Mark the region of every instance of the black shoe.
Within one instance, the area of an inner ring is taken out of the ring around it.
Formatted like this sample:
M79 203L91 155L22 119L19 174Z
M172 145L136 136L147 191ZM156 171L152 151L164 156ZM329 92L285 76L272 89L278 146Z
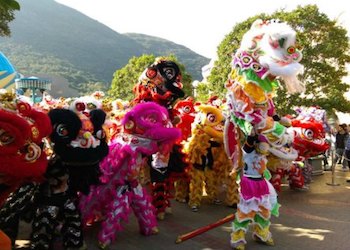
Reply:
M228 205L228 207L232 208L237 209L237 204L231 204L233 205Z

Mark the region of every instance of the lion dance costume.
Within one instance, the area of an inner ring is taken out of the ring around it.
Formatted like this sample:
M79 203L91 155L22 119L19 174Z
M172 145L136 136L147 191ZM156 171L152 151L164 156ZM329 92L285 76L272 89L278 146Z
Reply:
M6 203L1 212L7 219L4 224L6 228L13 230L18 227L18 223L19 217L23 217L28 210L33 211L30 219L32 220L31 249L52 249L52 245L57 232L61 233L63 237L62 243L64 248L86 249L83 238L82 224L80 212L78 206L78 197L80 193L88 194L91 185L99 183L99 162L108 154L108 147L102 127L105 120L105 113L100 109L93 108L87 113L86 108L87 104L81 100L76 100L70 104L72 110L64 109L51 109L48 114L53 130L50 135L50 139L53 144L53 154L48 163L47 169L44 175L45 181L37 185L33 183L23 186L17 191L13 195ZM25 195L31 197L25 200L21 197ZM14 209L16 204L22 205ZM84 115L81 111L86 112Z
M33 183L38 183L43 181L43 177L47 167L47 155L44 149L44 138L50 135L52 129L49 117L44 113L33 108L27 103L16 100L15 95L4 91L0 93L0 190L0 205L3 206L0 212L0 229L4 230L11 239L13 243L17 236L19 219L15 213L8 214L11 211L21 210L32 198L33 192L25 192L32 189ZM4 242L10 239L0 231L0 241ZM8 202L18 193L20 199L16 199L13 203ZM15 192L9 197L5 203L7 197L11 192ZM23 185L24 187L19 189Z
M103 219L98 237L101 247L104 248L114 241L116 232L122 230L121 221L126 221L132 209L139 222L140 232L145 235L150 235L158 232L154 206L151 204L151 198L144 187L139 183L139 173L143 163L142 158L158 152L170 150L174 142L181 136L180 131L172 126L166 109L155 103L149 102L137 105L127 112L123 119L123 132L110 143L110 152L106 159L102 162L101 167L103 174L101 178L103 185L95 187L88 196L82 198L81 205L83 217L85 222L92 221L99 217Z
M168 110L169 116L173 124L178 123L176 113L173 108L173 105L176 100L184 96L183 87L181 81L182 77L180 69L175 62L159 57L155 59L154 63L145 69L139 78L138 82L134 87L135 97L133 101L134 104L145 102L154 102L164 107ZM171 211L170 196L171 198L170 191L171 185L169 177L172 171L180 172L188 165L181 161L181 147L175 146L170 153L155 153L150 159L150 170L152 197L152 202L156 209L158 219L164 219L166 212L170 213ZM170 162L174 162L175 159L179 159L176 164L169 164ZM172 167L176 167L176 169L172 169Z
M217 199L217 178L213 169L214 162L214 158L212 150L213 147L218 147L223 138L223 133L224 117L220 109L209 105L201 105L197 107L198 111L192 129L192 135L188 139L184 146L184 151L187 155L188 159L192 166L191 171L190 192L189 197L189 205L193 211L198 211L202 197L204 182L206 185L206 191L210 200L213 202Z
M268 21L256 20L252 25L250 30L244 34L240 47L233 57L233 68L226 86L228 91L227 102L230 112L230 116L225 128L225 146L229 156L237 168L242 167L240 187L240 200L232 227L231 246L235 249L244 249L246 244L245 235L250 224L254 223L253 232L254 239L269 245L274 245L269 227L271 214L278 215L276 193L272 186L265 178L267 155L271 154L287 160L294 160L297 156L296 150L289 147L293 138L282 124L290 125L289 121L281 118L276 114L272 98L276 89L279 85L277 77L283 80L289 93L296 93L304 90L304 86L297 80L297 75L303 71L303 67L299 62L301 58L301 52L295 47L296 33L289 25L274 20ZM240 147L241 139L245 140L243 148Z
M189 97L185 99L177 101L173 108L181 121L174 125L181 130L182 135L181 139L177 141L175 147L177 152L181 151L183 153L172 154L169 163L173 165L172 169L178 169L178 172L172 171L170 178L172 183L174 183L175 193L175 200L184 203L188 201L189 197L190 171L190 164L187 164L183 169L183 164L188 162L186 160L186 155L182 150L183 145L186 141L191 135L191 126L194 121L195 117L195 104L193 98ZM179 168L175 165L180 165L181 167Z

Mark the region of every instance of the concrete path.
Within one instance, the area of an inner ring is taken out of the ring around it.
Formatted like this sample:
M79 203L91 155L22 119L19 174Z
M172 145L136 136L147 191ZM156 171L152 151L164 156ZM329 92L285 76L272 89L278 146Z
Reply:
M251 249L312 250L324 249L339 250L350 250L350 183L345 181L350 178L350 172L343 172L340 165L336 165L334 183L340 186L327 185L327 183L332 184L332 173L328 171L314 177L309 191L300 191L290 190L287 185L283 185L283 190L279 195L279 202L281 203L280 216L272 219L271 229L275 242L274 247L257 244L251 238L251 231L247 235L248 244L246 249ZM160 234L147 237L138 234L138 226L134 216L130 215L129 222L125 224L125 231L118 233L116 240L109 249L132 250L178 250L182 249L197 250L229 250L230 223L225 224L196 237L178 244L175 243L177 236L214 222L236 211L224 205L203 204L199 212L195 213L191 211L187 205L173 201L173 214L167 216L164 221L159 222ZM86 229L85 238L89 250L98 250L96 238L99 225ZM22 243L27 243L30 227L26 224L21 224L17 250L21 248ZM57 249L61 248L57 242Z

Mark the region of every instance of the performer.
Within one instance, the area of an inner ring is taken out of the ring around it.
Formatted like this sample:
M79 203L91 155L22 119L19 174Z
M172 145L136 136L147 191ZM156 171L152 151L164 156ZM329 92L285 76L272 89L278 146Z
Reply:
M33 212L28 221L32 220L31 249L52 249L52 245L57 231L63 235L63 240L62 244L64 248L86 249L84 242L80 212L78 206L78 197L79 193L88 193L91 184L99 183L99 161L104 158L108 152L108 148L102 128L104 122L105 116L103 111L97 109L90 111L89 117L66 109L53 109L48 114L50 125L52 124L53 130L50 136L51 143L54 143L53 149L54 153L49 161L44 181L38 185L35 183L31 183L24 185L11 195L0 212L3 222L0 224L7 230L14 231L14 240L17 233L18 223L19 218L26 216L27 212Z
M31 201L36 185L44 180L44 176L47 166L47 156L44 144L44 138L50 135L52 128L49 117L44 113L31 107L29 104L18 100L14 94L1 90L0 93L0 208L0 228L4 233L0 230L1 240L7 241L11 238L9 249L17 237L20 212ZM21 186L26 186L26 192L23 192L20 199L12 199L19 191ZM10 197L7 196L12 193Z
M140 232L145 235L149 235L158 233L154 207L151 203L151 199L146 190L139 182L139 174L140 170L143 166L143 157L159 152L170 150L173 144L181 135L179 130L171 127L171 123L166 109L155 103L149 102L138 104L127 113L123 119L123 132L114 140L110 143L110 152L106 159L102 162L101 167L103 174L101 178L103 185L94 187L90 195L82 197L81 206L84 222L90 222L96 220L103 220L98 237L102 249L107 248L115 239L116 231L122 231L122 221L126 221L132 209L139 222Z
M180 121L173 108L175 101L180 98L184 97L183 86L181 81L182 77L179 66L174 62L161 57L156 58L154 63L145 69L141 75L138 82L134 87L135 98L132 103L135 104L145 102L154 102L164 107L168 110L169 116L174 126ZM177 172L182 171L186 168L187 164L181 160L181 148L176 146L171 151L165 154L156 153L149 159L151 184L152 196L152 204L155 206L158 220L163 220L166 213L171 213L170 194L170 190L171 184L169 180L169 176L172 171L172 167L176 167ZM169 166L171 156L174 159L180 159L176 164L170 164Z
M203 193L204 183L206 188L206 192L211 202L215 203L219 203L218 197L218 175L216 174L219 170L215 171L213 168L215 159L213 149L223 143L223 137L224 117L221 110L215 107L208 105L200 105L194 122L192 125L192 134L184 145L184 152L187 154L188 160L191 164L191 179L190 184L189 205L194 212L197 212L200 206Z
M257 140L257 136L249 135L243 147L243 162L244 160L243 174L240 181L240 200L233 224L233 231L231 235L231 246L235 249L244 249L246 244L245 235L250 224L254 224L253 229L253 236L255 240L263 242L268 245L274 245L272 235L269 229L270 225L270 220L271 214L277 216L278 216L278 209L279 205L277 201L277 195L273 187L268 180L265 179L264 174L266 167L267 160L266 157L268 145Z
M276 89L279 85L278 78L282 79L289 93L296 93L304 91L305 87L298 79L297 75L303 72L303 67L299 62L303 56L295 46L296 38L296 32L287 24L276 20L264 21L259 19L254 22L249 30L244 34L240 47L233 57L233 68L226 85L228 90L227 99L230 114L225 129L225 147L228 154L236 168L242 167L242 158L244 165L241 182L241 195L231 237L231 246L236 249L244 249L246 243L244 235L250 222L256 222L253 230L255 239L269 245L274 244L269 229L269 220L272 210L277 203L274 188L263 177L263 172L266 166L266 151L276 156L290 161L296 159L298 151L289 147L294 135L287 133L286 126L290 126L290 120L278 117L272 99ZM245 142L242 150L240 145L241 141ZM253 220L256 215L259 221Z
M187 155L182 151L183 145L186 141L192 134L191 129L192 124L195 118L195 105L194 101L192 97L185 98L187 99L177 101L174 107L174 110L181 121L174 125L175 127L180 129L182 135L181 139L176 142L174 153L170 155L169 165L171 164L170 168L173 170L170 175L170 182L174 183L175 193L175 200L183 203L188 202L189 196L190 172L190 164L186 164L185 168L183 166L186 159Z

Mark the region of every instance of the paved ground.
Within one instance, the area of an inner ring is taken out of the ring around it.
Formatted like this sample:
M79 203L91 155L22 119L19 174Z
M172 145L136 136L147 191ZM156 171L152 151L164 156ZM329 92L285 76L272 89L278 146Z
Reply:
M350 249L349 243L350 231L350 183L345 182L350 176L350 172L343 172L340 165L336 166L334 182L330 170L320 175L313 176L313 181L309 191L297 191L291 190L285 185L279 196L279 201L282 205L279 218L272 218L271 229L276 245L272 247L261 245L251 240L251 235L249 231L247 237L248 242L247 249L262 249L301 250L305 249L312 250L321 249L344 250ZM177 236L209 224L234 212L234 209L221 205L204 204L198 213L192 212L186 204L181 204L173 201L173 214L166 217L164 221L159 222L160 233L158 235L146 237L139 234L135 218L131 214L129 222L125 224L125 231L118 233L116 241L110 248L112 250L116 249L127 250L175 250L179 249L200 250L229 250L230 223L225 224L196 237L179 244L175 243ZM98 225L85 231L86 242L89 250L98 250L96 236ZM18 244L25 243L28 238L29 226L22 223ZM328 183L341 184L338 186L326 185Z

